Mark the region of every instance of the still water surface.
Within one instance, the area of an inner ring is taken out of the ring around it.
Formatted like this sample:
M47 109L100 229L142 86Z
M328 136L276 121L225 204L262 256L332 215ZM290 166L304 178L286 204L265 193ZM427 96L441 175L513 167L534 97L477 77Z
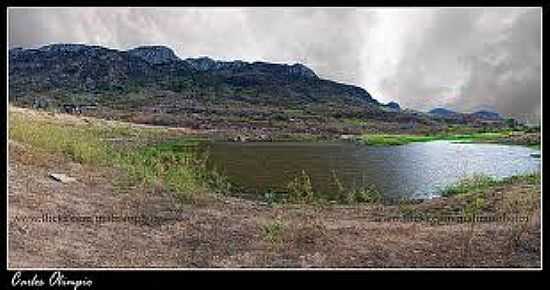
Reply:
M540 171L540 159L530 156L535 150L526 147L494 144L458 144L447 141L433 141L435 142L415 143L399 146L376 147L347 143L306 143L302 142L268 143L245 143L217 142L207 145L210 153L210 166L218 169L246 192L252 194L262 194L268 191L283 191L288 183L303 170L310 176L314 190L321 192L330 192L336 188L333 177L333 171L346 188L350 188L372 184L388 198L429 198L439 195L439 190L444 187L472 174L483 174L499 178L530 172Z

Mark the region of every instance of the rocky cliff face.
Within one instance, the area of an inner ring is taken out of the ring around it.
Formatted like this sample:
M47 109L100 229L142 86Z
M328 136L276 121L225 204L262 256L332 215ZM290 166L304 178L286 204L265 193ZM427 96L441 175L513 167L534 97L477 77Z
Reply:
M10 93L24 98L25 94L36 92L83 92L97 94L113 92L123 95L129 92L144 91L152 89L164 90L186 95L216 96L219 102L229 99L278 105L316 103L326 102L357 105L379 105L365 89L318 78L314 71L301 64L288 65L262 62L226 61L217 61L206 57L182 59L178 58L170 48L159 46L145 46L123 51L102 47L77 44L54 44L35 49L14 48L9 50L9 81Z
M143 47L138 47L127 51L129 55L135 56L144 60L150 64L161 64L173 62L180 60L171 49L163 46L141 46Z

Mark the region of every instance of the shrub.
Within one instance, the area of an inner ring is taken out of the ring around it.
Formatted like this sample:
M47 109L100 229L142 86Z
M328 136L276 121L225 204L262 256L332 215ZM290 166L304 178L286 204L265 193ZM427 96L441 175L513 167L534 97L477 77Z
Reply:
M470 177L465 178L454 184L448 186L443 189L441 193L442 196L447 197L463 194L471 192L483 190L498 183L495 179L485 175L481 175L477 174Z
M312 187L310 178L304 170L302 170L301 174L295 178L287 185L288 193L288 201L292 203L299 203L306 204L311 203L315 201L315 194Z
M281 242L283 238L283 232L285 228L285 224L279 219L281 218L276 218L274 221L263 225L262 227L264 240L265 240L273 244L276 244Z
M381 201L383 196L382 195L376 188L374 185L367 185L369 186L362 187L358 189L351 191L352 199L353 202L358 203L375 203Z
M117 154L117 164L128 172L131 179L136 183L140 183L145 185L162 184L168 189L174 192L180 201L186 203L196 203L208 198L210 193L225 193L229 191L231 186L224 176L214 171L207 169L206 164L207 154L198 152L195 148L197 144L195 140L177 140L154 146L132 151Z
M336 175L337 174L332 170L332 177L334 182L336 186L336 197L337 201L344 204L365 203L374 203L379 202L382 198L382 194L376 189L374 185L361 186L357 188L351 189L346 189L342 184Z

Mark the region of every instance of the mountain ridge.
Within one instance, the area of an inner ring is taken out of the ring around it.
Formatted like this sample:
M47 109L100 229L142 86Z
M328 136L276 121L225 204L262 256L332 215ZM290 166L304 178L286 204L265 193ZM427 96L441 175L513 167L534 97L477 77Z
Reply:
M487 121L501 121L504 119L500 113L492 111L484 110L480 110L473 112L459 112L442 107L438 107L428 111L428 114L437 117L445 119L460 121L464 122L470 119L475 119Z
M220 61L205 57L180 59L169 47L155 45L138 47L127 50L118 50L95 45L75 44L51 44L36 49L14 48L9 49L10 66L9 71L10 88L15 92L44 91L52 89L62 89L92 91L118 90L123 92L132 87L156 88L178 92L189 87L205 89L228 89L234 97L241 98L234 92L240 89L251 89L265 93L288 96L280 103L336 102L369 105L376 105L380 104L364 88L319 78L315 72L303 64L279 64L266 62ZM269 103L269 99L262 100Z

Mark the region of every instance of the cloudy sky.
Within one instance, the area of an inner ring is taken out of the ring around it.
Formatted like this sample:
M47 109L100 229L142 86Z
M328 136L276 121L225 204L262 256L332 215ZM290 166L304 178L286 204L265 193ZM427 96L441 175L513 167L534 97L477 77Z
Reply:
M536 120L540 117L541 95L541 8L303 8L34 8L10 8L9 13L9 47L33 48L52 43L80 43L100 45L120 49L127 49L142 45L165 45L171 47L180 58L209 56L215 59L226 60L266 61L281 63L302 63L313 69L320 77L357 85L365 88L380 102L397 101L404 107L422 110L443 106L462 111L472 111L478 109L492 109L518 118Z

